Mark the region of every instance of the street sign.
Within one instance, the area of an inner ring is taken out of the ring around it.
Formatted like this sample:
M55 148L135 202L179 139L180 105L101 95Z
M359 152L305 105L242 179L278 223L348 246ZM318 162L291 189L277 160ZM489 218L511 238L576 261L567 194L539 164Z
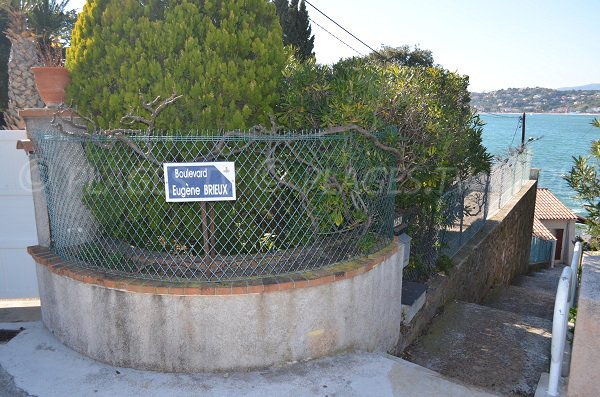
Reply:
M164 163L165 191L167 202L221 201L227 201L236 200L235 179L235 166L234 162L208 162L204 163Z

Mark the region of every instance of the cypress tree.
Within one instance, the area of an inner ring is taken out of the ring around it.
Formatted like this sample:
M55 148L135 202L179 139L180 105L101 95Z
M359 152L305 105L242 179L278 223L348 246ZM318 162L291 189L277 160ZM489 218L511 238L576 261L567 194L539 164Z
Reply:
M158 95L165 98L175 92L184 96L160 116L158 127L172 129L225 129L246 128L259 123L265 124L277 100L277 90L285 61L281 32L274 5L265 0L150 0L142 4L137 0L93 0L86 3L74 29L66 64L71 72L72 82L69 88L69 95L82 114L90 114L103 128L120 126L120 117L131 111L140 114L140 93L149 101Z
M314 36L311 28L307 10L304 0L291 0L291 4L286 0L274 0L283 31L283 36L284 44L294 47L296 54L301 61L305 61L314 55Z
M284 45L289 45L288 38L288 28L289 0L273 0L276 7L276 11L279 18L280 24L282 28L282 34Z
M294 36L293 40L296 40L293 44L297 49L297 54L301 60L306 60L314 55L313 48L314 50L314 35L312 35L312 31L306 7L304 0L301 0L298 6L298 0L291 0L290 11L292 15Z

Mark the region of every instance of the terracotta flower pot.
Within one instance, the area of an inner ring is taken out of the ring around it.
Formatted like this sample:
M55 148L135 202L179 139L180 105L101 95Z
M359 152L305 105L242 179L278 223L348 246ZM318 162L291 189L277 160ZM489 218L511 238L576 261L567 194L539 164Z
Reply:
M66 98L66 88L70 82L70 75L68 70L63 67L32 67L31 69L34 75L36 86L42 100L46 105L48 107L56 107L65 102Z

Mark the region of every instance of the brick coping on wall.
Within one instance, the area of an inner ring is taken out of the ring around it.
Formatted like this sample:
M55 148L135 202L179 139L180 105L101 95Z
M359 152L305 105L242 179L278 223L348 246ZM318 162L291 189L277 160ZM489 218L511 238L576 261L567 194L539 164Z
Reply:
M37 245L28 247L27 250L37 264L44 266L52 273L63 276L88 284L100 286L107 288L139 293L145 293L163 295L238 295L280 291L317 286L353 278L370 271L398 252L399 243L395 240L378 252L368 256L333 265L317 270L299 273L291 273L267 277L258 277L244 280L227 282L209 282L195 281L172 283L155 280L136 279L128 277L121 277L96 270L84 268L71 262L66 261L56 255L48 248Z
M32 118L45 118L49 117L51 118L59 114L64 117L77 116L69 109L49 108L28 108L19 110L19 115L23 118L27 117Z

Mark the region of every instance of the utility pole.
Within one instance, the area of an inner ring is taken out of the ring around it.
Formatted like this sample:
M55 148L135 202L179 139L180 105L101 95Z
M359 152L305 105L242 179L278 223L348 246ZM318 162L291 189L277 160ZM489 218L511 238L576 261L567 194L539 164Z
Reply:
M526 125L526 115L525 111L522 115L522 146L526 145L525 144L525 140L526 128L525 123Z

